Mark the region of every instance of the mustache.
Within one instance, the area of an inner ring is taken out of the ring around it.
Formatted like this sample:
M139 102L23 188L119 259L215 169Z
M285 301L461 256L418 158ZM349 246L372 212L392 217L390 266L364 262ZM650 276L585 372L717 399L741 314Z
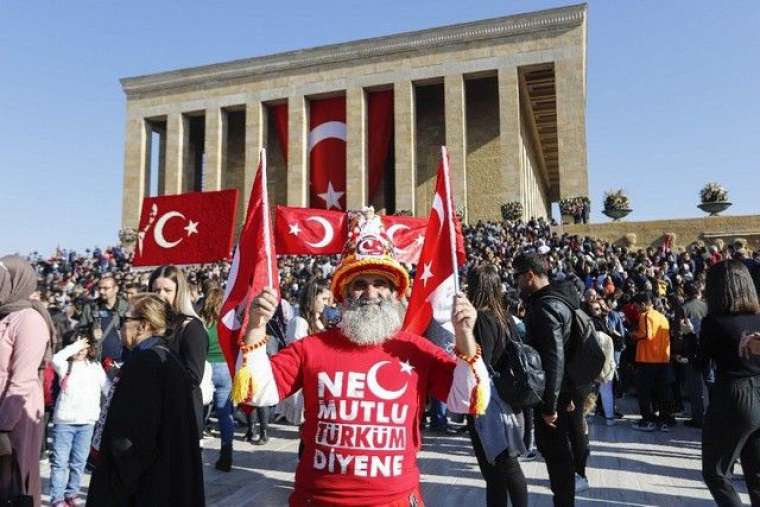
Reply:
M391 302L391 299L385 299L381 297L371 299L361 297L363 298L348 298L346 301L346 307L351 308L359 308L375 306L381 306L385 303Z

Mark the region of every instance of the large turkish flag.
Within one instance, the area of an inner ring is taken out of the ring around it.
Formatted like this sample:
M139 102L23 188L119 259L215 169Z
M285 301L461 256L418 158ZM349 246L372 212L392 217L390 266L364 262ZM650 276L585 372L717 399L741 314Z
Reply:
M133 266L150 266L166 264L192 264L213 262L229 258L231 252L238 196L238 190L224 190L211 192L197 192L175 195L151 197L146 197L143 202L138 234L138 239Z
M346 210L346 104L345 97L336 97L327 99L310 101L309 133L308 140L310 172L310 204L311 208Z

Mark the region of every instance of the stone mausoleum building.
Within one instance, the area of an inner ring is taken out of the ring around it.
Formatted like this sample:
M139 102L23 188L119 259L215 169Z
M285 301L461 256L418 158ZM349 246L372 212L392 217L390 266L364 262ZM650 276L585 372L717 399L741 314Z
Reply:
M429 214L441 144L450 149L453 193L467 221L500 218L500 205L511 200L522 202L525 217L551 215L551 203L565 197L588 195L586 143L586 5L578 5L185 69L122 79L127 104L122 227L137 227L142 197L231 188L241 190L240 208L245 208L262 145L268 149L270 198L274 204L309 206L309 101L338 96L346 98L346 201L348 209L370 204L385 213L409 211L420 217ZM367 189L367 96L373 92L392 90L392 137L380 191L370 199ZM278 134L272 110L286 104L287 130Z

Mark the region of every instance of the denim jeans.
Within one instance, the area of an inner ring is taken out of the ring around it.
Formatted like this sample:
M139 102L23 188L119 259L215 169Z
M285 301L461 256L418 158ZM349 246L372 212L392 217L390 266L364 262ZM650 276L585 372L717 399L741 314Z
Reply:
M81 479L89 452L94 426L93 424L80 424L76 425L62 424L55 424L52 433L52 450L50 488L51 505L67 498L73 498L79 494Z
M212 363L212 380L214 387L214 393L213 397L214 409L219 422L222 444L230 444L232 441L234 428L233 415L233 409L230 395L232 387L232 383L228 367L226 363L222 362L220 363Z
M431 401L431 422L430 426L434 429L444 429L448 426L447 417L447 407L445 403L433 398Z

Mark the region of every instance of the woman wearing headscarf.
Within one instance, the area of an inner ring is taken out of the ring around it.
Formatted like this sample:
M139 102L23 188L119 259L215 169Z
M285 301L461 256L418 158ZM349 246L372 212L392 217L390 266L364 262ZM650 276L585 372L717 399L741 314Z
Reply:
M0 257L0 458L13 454L18 462L23 493L33 497L36 506L41 505L41 490L39 460L43 428L44 401L39 372L48 349L53 331L53 325L49 315L41 302L29 300L37 285L36 273L27 261L17 256ZM0 477L0 487L8 488L9 474L4 470Z

